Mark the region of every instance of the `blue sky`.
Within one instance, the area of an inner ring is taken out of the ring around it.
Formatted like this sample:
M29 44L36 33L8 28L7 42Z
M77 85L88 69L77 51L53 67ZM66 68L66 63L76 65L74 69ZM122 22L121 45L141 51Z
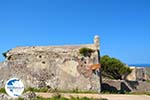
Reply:
M78 44L93 43L93 38L97 33L101 38L101 54L103 55L107 54L111 56L119 59L123 62L128 64L145 63L150 63L150 28L150 0L1 0L0 3L0 54L8 50L17 46L50 45ZM4 60L1 54L0 56L0 61Z

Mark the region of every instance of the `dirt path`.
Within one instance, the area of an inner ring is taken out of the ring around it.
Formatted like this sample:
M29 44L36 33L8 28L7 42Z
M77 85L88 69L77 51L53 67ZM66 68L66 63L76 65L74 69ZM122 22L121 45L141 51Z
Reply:
M78 93L80 94L74 93L59 93L64 97L69 98L71 96L77 97L81 97L96 98L107 98L109 100L150 100L150 96L144 95L124 95L120 94L122 95L118 94L82 94ZM51 97L57 94L55 93L36 93L37 96L47 97L45 98Z

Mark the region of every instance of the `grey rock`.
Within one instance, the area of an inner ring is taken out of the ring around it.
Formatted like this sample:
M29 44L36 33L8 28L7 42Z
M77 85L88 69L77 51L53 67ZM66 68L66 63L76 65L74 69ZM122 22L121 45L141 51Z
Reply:
M28 93L25 93L21 96L19 97L22 98L25 100L34 100L36 98L36 94L33 92L26 92Z
M0 100L8 100L13 99L11 97L3 93L0 93Z

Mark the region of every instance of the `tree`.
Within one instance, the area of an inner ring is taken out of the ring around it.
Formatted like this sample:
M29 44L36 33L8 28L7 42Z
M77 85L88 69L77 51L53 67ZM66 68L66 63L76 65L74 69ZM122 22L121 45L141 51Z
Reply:
M109 78L114 79L122 79L122 77L130 73L131 73L132 70L123 63L118 59L109 57L110 56L106 55L102 57L101 56L101 61L102 75Z

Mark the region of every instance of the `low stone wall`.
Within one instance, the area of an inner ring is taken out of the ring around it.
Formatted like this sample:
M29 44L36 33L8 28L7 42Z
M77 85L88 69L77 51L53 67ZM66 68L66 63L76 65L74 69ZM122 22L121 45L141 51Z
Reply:
M121 92L119 93L132 92L150 92L150 83L145 81L132 81L118 80L112 80L104 79L102 85L102 89L103 91L107 91L115 93Z
M137 86L135 90L133 91L138 92L150 92L150 82L146 82L145 80L145 82L139 81Z

